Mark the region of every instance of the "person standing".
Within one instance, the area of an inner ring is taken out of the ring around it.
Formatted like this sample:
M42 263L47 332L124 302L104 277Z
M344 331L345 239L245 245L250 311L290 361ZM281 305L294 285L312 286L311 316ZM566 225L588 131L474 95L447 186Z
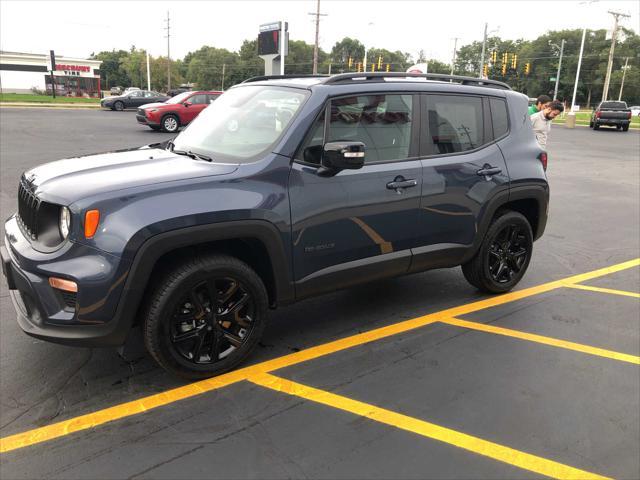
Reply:
M535 114L539 112L548 104L553 100L548 96L546 95L540 95L537 99L535 104L531 105L528 110L529 115L531 115Z
M547 151L547 140L549 132L551 128L551 124L554 118L564 111L564 107L562 103L558 101L552 101L542 108L542 110L530 116L530 120L538 143L543 150Z

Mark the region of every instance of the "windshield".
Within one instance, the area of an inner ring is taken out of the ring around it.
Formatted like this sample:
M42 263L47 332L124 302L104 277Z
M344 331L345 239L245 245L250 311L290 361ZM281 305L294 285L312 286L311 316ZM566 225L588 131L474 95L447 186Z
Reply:
M171 104L175 104L180 103L185 99L189 97L193 92L188 91L190 92L184 92L177 95L171 98L166 102L164 103Z
M216 162L242 163L251 161L269 149L277 141L310 93L304 90L283 87L261 86L243 86L234 88L224 93L212 104L205 109L174 141L176 150L189 151L208 155Z

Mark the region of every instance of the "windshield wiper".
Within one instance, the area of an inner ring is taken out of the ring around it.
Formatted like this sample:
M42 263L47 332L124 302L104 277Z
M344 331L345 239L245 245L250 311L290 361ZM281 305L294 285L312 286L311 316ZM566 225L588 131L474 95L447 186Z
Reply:
M173 153L187 156L193 159L197 159L204 160L209 162L213 162L212 158L207 156L203 154L193 152L190 150L186 151L182 150L172 150Z

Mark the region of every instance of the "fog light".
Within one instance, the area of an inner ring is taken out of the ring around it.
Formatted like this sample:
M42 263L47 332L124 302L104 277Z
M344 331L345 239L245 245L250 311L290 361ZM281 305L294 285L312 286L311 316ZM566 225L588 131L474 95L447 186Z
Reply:
M50 286L57 289L69 292L77 292L78 288L76 283L72 281L55 277L50 277L49 282Z

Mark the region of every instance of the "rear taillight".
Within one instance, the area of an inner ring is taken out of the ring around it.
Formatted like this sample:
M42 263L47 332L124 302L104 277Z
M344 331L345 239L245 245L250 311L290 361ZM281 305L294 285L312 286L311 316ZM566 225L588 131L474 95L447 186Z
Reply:
M538 157L538 158L542 164L544 171L546 171L547 167L547 165L548 157L546 152L541 152Z
M631 112L627 112L627 118L630 119L631 119L632 115L632 114Z
M596 118L600 118L601 114L600 110L599 112L598 110L596 113Z

